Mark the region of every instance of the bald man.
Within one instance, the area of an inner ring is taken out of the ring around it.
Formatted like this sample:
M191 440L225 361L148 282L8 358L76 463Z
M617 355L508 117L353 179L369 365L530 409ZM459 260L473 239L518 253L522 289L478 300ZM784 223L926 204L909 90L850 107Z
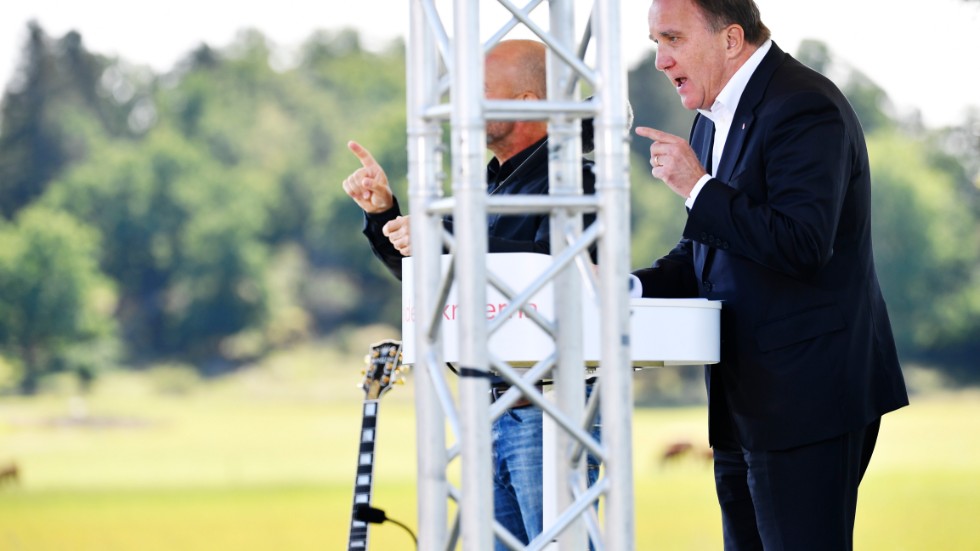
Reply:
M487 168L488 194L496 195L548 194L547 147L547 123L543 121L489 121L486 126L487 149L494 155ZM409 216L402 216L384 171L368 150L354 140L347 145L363 165L343 182L344 190L366 213L364 231L375 254L395 276L401 279L401 258L412 255ZM537 100L546 98L545 45L529 40L503 41L487 54L485 62L485 95L487 99L524 100ZM503 216L493 213L488 220L489 252L534 252L547 254L550 250L548 214ZM583 161L583 187L586 193L594 193L594 176L591 163ZM445 225L451 232L453 223L447 219ZM595 216L586 219L589 224Z
M495 518L525 545L542 531L542 411L523 398L492 424L492 440ZM486 126L487 149L494 155L487 167L488 195L548 195L547 123L543 121L489 121ZM351 140L348 145L363 165L343 181L343 188L365 213L364 232L374 253L397 278L401 279L401 259L412 254L409 216L403 216L384 171L366 148ZM546 48L542 43L526 40L511 40L499 43L485 57L485 98L504 100L540 100L546 98ZM488 216L488 252L532 252L546 254L550 253L549 214L492 215ZM583 190L594 194L593 164L583 158ZM491 400L502 395L509 386L496 377L492 382ZM590 456L588 474L590 484L597 480L598 460ZM452 219L445 219L444 226L452 232ZM495 542L497 551L508 549L499 541ZM594 215L586 215L585 224L594 221ZM598 419L592 433L598 438ZM586 392L591 392L591 380Z

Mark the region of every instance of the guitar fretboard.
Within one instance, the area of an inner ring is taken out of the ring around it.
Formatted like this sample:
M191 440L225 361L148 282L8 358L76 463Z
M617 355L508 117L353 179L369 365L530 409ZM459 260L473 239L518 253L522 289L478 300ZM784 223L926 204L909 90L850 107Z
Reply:
M360 505L366 506L370 505L373 477L373 465L378 405L378 400L364 400L363 409L361 435L351 517L351 524L348 551L363 551L367 549L368 537L368 523L355 518L356 509Z

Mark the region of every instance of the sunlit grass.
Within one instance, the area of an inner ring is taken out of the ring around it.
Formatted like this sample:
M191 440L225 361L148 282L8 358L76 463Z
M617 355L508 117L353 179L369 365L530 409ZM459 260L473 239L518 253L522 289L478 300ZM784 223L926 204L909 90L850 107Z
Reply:
M323 356L307 351L318 365L292 368L286 358L217 383L204 383L175 395L156 392L148 376L117 375L83 401L65 395L28 399L5 398L0 404L0 466L13 459L21 468L21 483L0 488L0 550L195 550L342 549L346 543L360 424L360 357ZM970 550L980 548L980 421L980 397L964 393L914 399L913 406L885 417L876 453L861 491L856 532L857 548L876 550ZM721 549L721 535L709 461L692 455L666 463L660 457L668 443L685 440L700 448L705 445L706 412L704 406L674 409L638 409L634 419L634 452L637 549L678 550ZM373 505L414 529L416 523L414 400L411 381L381 399ZM371 527L371 550L411 549L411 539L401 528L389 523Z

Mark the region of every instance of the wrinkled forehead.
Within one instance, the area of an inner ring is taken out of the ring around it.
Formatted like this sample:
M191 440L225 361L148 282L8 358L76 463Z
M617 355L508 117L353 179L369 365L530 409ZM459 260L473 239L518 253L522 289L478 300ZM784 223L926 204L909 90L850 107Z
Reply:
M649 22L659 21L663 22L668 21L676 21L705 22L703 12L697 3L692 0L653 0L648 10L648 18Z

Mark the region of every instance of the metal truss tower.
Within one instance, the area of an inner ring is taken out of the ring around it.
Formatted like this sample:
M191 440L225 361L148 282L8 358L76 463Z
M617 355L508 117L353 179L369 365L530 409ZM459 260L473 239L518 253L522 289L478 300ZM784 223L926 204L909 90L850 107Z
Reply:
M436 0L411 0L407 69L408 87L409 191L412 229L416 316L415 353L418 466L419 550L491 551L496 536L512 549L587 549L590 537L596 549L626 551L634 549L632 462L632 385L629 342L629 304L626 273L630 270L629 245L628 114L626 74L620 52L620 0L595 0L591 13L577 15L589 21L576 39L574 0L530 0L522 8L507 0L482 0L509 14L510 20L487 40L481 40L480 0L454 0L448 18L441 14ZM554 486L546 489L545 500L555 511L545 521L544 532L526 547L493 520L490 448L490 423L544 375L555 380L553 400L533 398L555 425L554 468ZM458 369L462 374L454 392L446 374L439 325L448 288L455 283L460 304L486 305L488 284L503 293L517 310L546 282L554 288L555 320L525 310L555 341L555 353L522 373L491 353L486 342L497 326L488 320L482 308L461 309ZM487 196L485 169L485 122L504 119L548 120L550 194L545 196ZM487 267L487 213L550 212L552 233L551 268L527 289L511 289ZM487 50L520 26L548 47L548 100L535 102L484 99L483 57ZM561 331L562 327L582 327L582 292L591 290L596 298L600 332L599 383L589 403L584 403L582 332ZM596 195L581 194L581 119L594 117L596 177ZM493 371L515 386L499 401L489 404L487 374ZM585 450L601 458L604 472L590 489L585 483ZM598 410L602 416L602 442L596 442L586 430ZM587 248L597 242L599 253L598 279L589 268ZM445 234L440 220L446 213L455 216L454 235ZM451 155L450 193L445 192L444 154ZM583 231L580 214L595 211L597 221ZM452 252L451 269L443 273L441 257L445 246ZM536 9L547 13L547 31L531 18ZM594 98L588 103L581 98L583 86ZM448 149L442 134L447 125L451 130ZM585 61L591 43L594 61ZM452 483L447 472L460 473Z

